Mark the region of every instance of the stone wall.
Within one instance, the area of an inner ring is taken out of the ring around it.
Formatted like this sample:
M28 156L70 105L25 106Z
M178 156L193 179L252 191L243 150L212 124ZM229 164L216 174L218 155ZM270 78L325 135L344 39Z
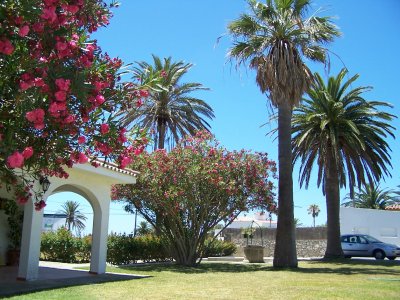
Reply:
M324 255L326 247L326 227L317 227L313 228L296 228L296 235L297 257L320 257ZM265 247L264 252L264 257L269 257L273 256L275 244L276 228L263 228L261 232L259 228L255 232L253 239L248 239L248 244L258 245L262 245ZM247 239L243 238L243 234L241 233L241 229L229 228L223 231L222 235L226 241L231 241L238 246L238 251L233 255L238 256L244 256L243 248L247 243Z

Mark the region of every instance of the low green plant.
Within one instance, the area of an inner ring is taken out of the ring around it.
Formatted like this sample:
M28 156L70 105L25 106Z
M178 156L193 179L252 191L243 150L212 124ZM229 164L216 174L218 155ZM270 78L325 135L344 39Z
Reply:
M225 241L218 240L216 239L214 240L210 238L205 241L205 250L203 254L203 257L229 256L236 252L237 248L237 247L234 243Z
M4 211L7 216L7 220L9 228L8 236L9 240L9 249L19 250L21 245L22 232L23 218L24 214L23 209L20 208L14 200L10 199L2 199L4 202Z

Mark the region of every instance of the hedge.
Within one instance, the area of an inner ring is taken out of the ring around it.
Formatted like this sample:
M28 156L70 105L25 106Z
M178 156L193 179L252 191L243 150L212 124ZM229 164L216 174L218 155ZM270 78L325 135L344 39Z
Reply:
M171 261L172 257L168 253L168 245L160 238L150 234L142 236L134 237L132 235L120 234L109 234L107 244L107 262L116 265L121 265L135 263L139 261L150 262ZM81 263L90 261L92 236L79 237L75 237L66 229L63 227L54 232L46 232L42 233L41 244L41 259L46 260L70 263ZM203 257L232 255L236 250L236 246L232 243L216 240L211 244L212 239L207 239L205 245L205 252Z

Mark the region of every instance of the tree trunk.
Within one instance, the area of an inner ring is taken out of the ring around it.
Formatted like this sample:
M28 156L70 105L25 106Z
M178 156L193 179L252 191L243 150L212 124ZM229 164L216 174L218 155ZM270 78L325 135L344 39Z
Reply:
M298 266L296 248L295 228L294 217L293 190L292 167L291 129L291 124L292 110L289 104L284 103L279 105L278 110L278 136L279 143L278 147L279 157L279 177L278 200L278 219L276 237L276 242L273 263L274 267L289 267L294 268Z
M344 257L341 245L340 236L340 217L339 213L340 209L340 200L339 181L337 167L332 152L328 148L328 154L326 170L325 177L325 191L326 195L327 217L327 246L324 258L330 259L335 258L339 258Z

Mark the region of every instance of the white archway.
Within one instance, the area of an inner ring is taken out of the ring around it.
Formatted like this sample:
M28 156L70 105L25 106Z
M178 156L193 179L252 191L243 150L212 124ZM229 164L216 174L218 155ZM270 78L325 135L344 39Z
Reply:
M100 167L96 168L87 163L82 165L76 165L72 168L68 169L69 179L61 179L54 177L49 178L51 184L49 189L44 196L44 199L55 193L67 191L75 192L88 200L93 208L93 213L92 250L91 256L90 273L97 274L105 273L106 265L107 239L110 204L111 186L114 184L135 184L137 172L128 170L122 170L111 164L103 164ZM25 205L24 212L24 218L19 269L18 272L18 278L22 280L34 280L38 277L40 250L40 239L43 217L43 211L36 211L32 200Z

